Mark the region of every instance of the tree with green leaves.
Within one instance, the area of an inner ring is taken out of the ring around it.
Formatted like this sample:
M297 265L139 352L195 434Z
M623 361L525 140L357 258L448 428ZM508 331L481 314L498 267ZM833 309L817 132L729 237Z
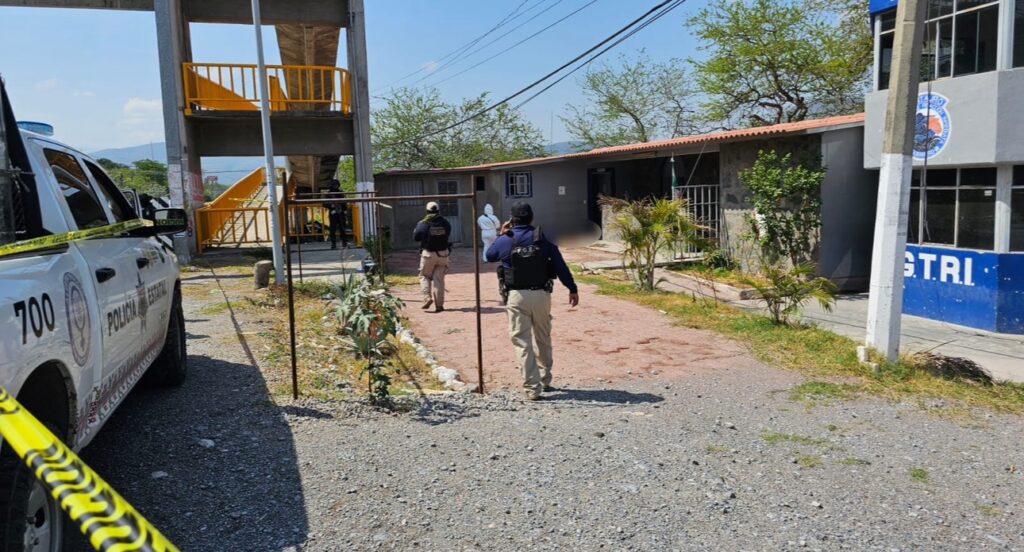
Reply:
M96 161L110 176L121 189L132 189L156 197L168 196L169 191L166 165L157 161L146 159L135 161L132 167L103 158Z
M540 130L523 118L522 114L505 104L477 118L444 131L433 134L437 130L445 128L485 108L488 104L488 95L484 94L455 104L445 102L436 89L401 88L385 99L383 107L372 112L371 130L375 170L444 168L519 159L544 155L543 140Z
M643 49L634 57L620 56L619 66L604 65L588 71L579 81L585 104L567 106L568 115L561 118L576 147L605 147L689 135L697 132L694 98L683 60L674 59L664 62L653 62Z
M726 126L759 126L798 121L811 117L847 114L862 110L872 54L870 36L862 21L852 15L852 0L738 0L711 3L689 21L688 26L705 45L706 58L693 60L697 86L706 98L703 105L707 119Z

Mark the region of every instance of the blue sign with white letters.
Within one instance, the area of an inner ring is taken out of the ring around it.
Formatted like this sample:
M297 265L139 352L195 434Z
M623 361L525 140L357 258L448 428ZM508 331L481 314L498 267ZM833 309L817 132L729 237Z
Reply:
M904 313L996 332L1024 334L1024 254L1006 254L936 247L908 245L904 260Z

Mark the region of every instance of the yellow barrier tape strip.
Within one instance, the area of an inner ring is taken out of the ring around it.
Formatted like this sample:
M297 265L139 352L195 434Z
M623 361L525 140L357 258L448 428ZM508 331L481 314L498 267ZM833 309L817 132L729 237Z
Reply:
M51 248L77 240L92 239L104 237L110 237L140 228L153 226L153 222L143 219L134 219L115 224L47 236L14 242L0 247L0 256L16 254Z
M10 446L35 474L89 540L94 549L101 552L179 552L177 548L126 501L1 387L0 389L0 430L6 446Z

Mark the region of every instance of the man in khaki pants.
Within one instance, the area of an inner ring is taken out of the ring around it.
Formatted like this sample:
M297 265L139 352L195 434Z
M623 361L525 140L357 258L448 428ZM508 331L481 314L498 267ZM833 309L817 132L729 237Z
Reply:
M512 218L501 227L500 235L486 252L487 261L501 261L506 286L509 290L507 306L511 339L523 377L525 397L529 400L539 400L542 392L551 390L553 358L551 339L551 294L553 290L553 278L557 277L569 291L569 303L572 308L578 305L578 290L571 273L558 248L545 237L541 229L532 226L533 214L531 206L524 202L517 202L511 209Z
M414 240L419 241L421 245L421 253L419 271L421 290L423 297L422 309L429 309L431 305L435 305L435 312L443 312L445 295L445 276L449 268L451 247L450 240L451 228L450 224L439 212L439 205L435 202L429 202L426 206L426 217L418 223L414 230Z

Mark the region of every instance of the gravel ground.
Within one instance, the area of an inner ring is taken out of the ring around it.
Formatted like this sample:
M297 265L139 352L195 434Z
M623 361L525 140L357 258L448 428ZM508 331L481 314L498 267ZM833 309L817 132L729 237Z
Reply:
M382 413L357 403L293 402L269 397L264 378L245 348L245 327L237 333L229 312L213 316L197 314L205 302L192 295L185 301L191 359L189 380L178 391L135 390L83 457L183 550L235 551L436 550L837 550L1024 550L1024 460L1022 419L981 413L959 422L938 418L917 406L864 398L810 406L790 400L786 390L802 381L798 376L746 361L712 371L678 372L556 391L539 403L525 403L509 390L487 396L447 395L406 402L403 413ZM201 274L185 285L203 291L215 283Z

